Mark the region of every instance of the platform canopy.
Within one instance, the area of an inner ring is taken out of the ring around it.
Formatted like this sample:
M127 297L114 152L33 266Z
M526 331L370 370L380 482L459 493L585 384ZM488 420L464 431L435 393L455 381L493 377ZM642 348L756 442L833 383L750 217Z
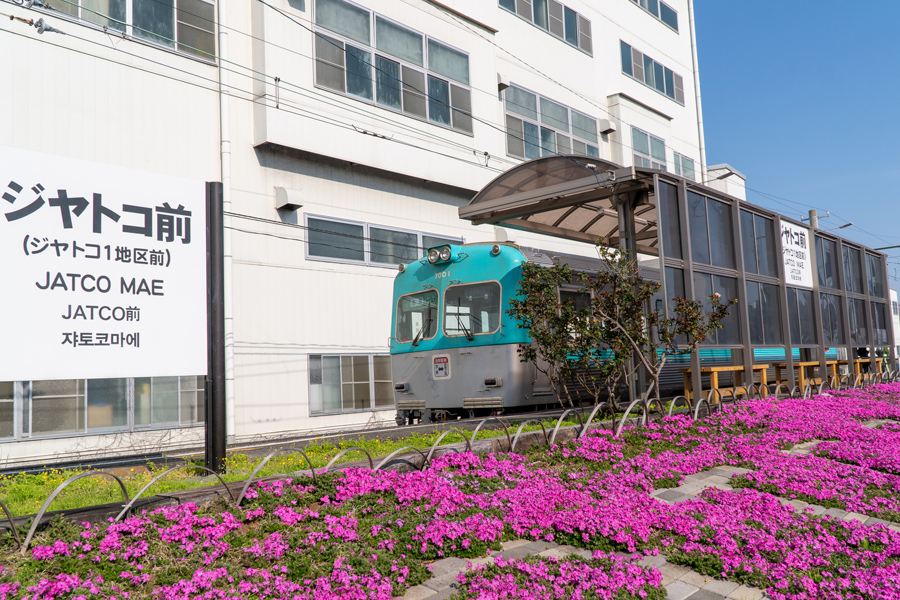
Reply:
M651 196L654 185L654 170L620 166L594 157L570 155L554 155L528 161L505 172L486 185L467 205L459 210L460 217L476 224L494 224L592 244L601 238L616 246L633 227L634 235L632 249L656 255L657 237L656 208Z

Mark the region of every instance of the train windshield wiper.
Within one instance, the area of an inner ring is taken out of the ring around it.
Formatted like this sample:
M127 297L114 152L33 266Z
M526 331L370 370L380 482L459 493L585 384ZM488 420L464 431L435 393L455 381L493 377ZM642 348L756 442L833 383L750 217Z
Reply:
M420 329L415 336L412 342L412 346L417 346L419 342L421 336L425 333L427 329L430 329L432 309L430 305L427 310L427 316L425 321Z
M457 314L456 314L459 327L463 330L465 336L468 341L473 341L474 337L473 336L466 327L461 318L461 302L462 301L458 300L457 309Z

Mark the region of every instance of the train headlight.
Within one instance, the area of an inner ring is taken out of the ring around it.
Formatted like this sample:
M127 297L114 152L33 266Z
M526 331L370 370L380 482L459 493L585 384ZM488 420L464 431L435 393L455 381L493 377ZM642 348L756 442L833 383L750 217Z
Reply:
M501 246L497 244L496 244L492 246L491 253L494 256L500 255L499 254L501 250Z
M432 248L434 249L429 250L428 257L428 261L433 264L437 262L440 258L440 254L437 248Z
M443 261L449 261L451 257L451 248L448 246L444 246L440 251L440 259Z

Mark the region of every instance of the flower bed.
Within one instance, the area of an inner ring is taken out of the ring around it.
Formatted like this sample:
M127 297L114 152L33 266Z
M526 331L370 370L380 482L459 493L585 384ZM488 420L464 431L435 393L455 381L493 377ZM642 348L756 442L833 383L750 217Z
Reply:
M430 578L428 563L444 556L482 557L510 539L547 540L593 550L593 559L536 557L473 567L460 578L459 598L663 598L660 571L635 565L636 554L659 554L704 574L762 588L775 599L900 598L900 534L881 524L866 525L797 511L780 503L776 496L793 497L891 519L900 515L893 493L900 481L893 468L898 430L892 423L874 431L861 425L873 419L900 419L900 385L882 385L804 400L748 401L696 424L683 415L624 432L620 439L600 430L579 440L518 455L449 454L437 459L428 471L402 473L356 469L320 476L317 487L308 478L257 483L240 509L221 501L200 507L187 504L133 516L122 523L94 526L57 521L38 536L26 559L12 554L0 560L0 598L154 598L172 600L203 598L391 598ZM685 476L723 465L742 466L751 471L732 480L736 490L709 488L694 500L668 505L651 495L657 488L680 486ZM817 455L788 455L782 451L811 440L823 440ZM7 539L2 550L15 550Z

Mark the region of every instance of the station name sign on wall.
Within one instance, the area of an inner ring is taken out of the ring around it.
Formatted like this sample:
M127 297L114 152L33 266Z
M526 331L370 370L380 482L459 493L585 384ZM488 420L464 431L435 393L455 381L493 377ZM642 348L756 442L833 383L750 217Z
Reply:
M0 146L0 371L0 381L206 374L206 221L205 183Z
M781 236L783 252L783 260L786 284L790 286L812 289L813 285L812 271L810 257L810 250L811 244L809 230L806 228L783 222L781 226Z

